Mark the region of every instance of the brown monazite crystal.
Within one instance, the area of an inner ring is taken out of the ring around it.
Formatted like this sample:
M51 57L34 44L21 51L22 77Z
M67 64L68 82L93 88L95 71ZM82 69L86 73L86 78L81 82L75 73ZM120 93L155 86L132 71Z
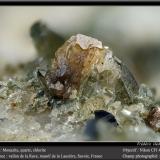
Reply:
M79 34L73 36L62 45L56 52L53 57L51 69L43 76L39 71L38 76L40 80L43 84L45 88L47 94L52 98L64 100L65 99L73 99L83 96L82 100L86 95L89 97L92 95L96 96L100 96L104 99L112 97L111 99L120 101L125 104L130 104L134 102L135 96L138 92L139 87L135 79L131 73L128 69L117 57L113 56L111 52L108 47L102 45L102 42L94 38ZM118 82L121 81L121 83Z
M100 61L104 59L105 48L102 46L102 42L98 41L99 40L84 35L78 34L75 36L73 36L68 40L56 51L55 56L55 57L52 62L52 69L45 75L45 79L49 88L51 94L55 97L62 99L68 99L72 97L76 96L80 93L81 93L83 86L87 80L90 74L92 69L96 64L102 62Z
M154 107L153 109L152 107L147 117L146 122L150 127L156 131L160 131L160 107Z

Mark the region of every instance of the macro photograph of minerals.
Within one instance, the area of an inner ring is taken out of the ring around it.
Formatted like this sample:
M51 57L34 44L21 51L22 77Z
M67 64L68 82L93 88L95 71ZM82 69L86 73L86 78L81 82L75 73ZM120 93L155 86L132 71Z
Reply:
M78 142L91 141L122 142L127 141L160 142L160 18L160 7L126 6L36 6L26 6L12 7L1 6L0 9L0 114L0 141L47 142Z

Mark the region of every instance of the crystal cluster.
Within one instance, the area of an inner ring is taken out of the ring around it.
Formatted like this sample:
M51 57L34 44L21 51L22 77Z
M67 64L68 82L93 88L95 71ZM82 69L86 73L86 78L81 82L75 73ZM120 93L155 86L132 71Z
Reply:
M112 54L109 48L105 46L98 40L81 34L77 34L65 42L52 56L51 66L47 67L48 61L44 61L36 60L32 64L40 62L36 68L29 69L29 72L23 77L16 78L16 73L11 79L0 81L0 141L6 141L8 140L15 141L78 141L89 140L85 134L86 129L88 135L92 135L92 131L99 135L97 140L117 141L128 140L158 141L160 138L158 131L159 117L159 109L152 110L152 107L156 105L152 91L144 84L139 85L132 74L124 63ZM96 128L86 124L89 119L96 122ZM24 67L23 74L26 73L26 67ZM96 118L100 116L100 118L94 120L94 113ZM113 125L112 121L116 122L116 125ZM87 127L91 128L89 131Z

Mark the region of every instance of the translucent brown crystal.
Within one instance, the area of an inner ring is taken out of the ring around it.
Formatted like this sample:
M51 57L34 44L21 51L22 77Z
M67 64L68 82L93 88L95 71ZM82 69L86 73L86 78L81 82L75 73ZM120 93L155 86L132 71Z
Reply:
M86 35L77 34L79 35L73 36L68 40L56 51L55 56L55 57L52 62L52 67L50 71L46 74L45 79L47 83L48 89L49 89L52 96L62 99L67 99L73 96L77 96L81 92L83 87L89 76L94 66L99 63L104 57L105 50L103 47L101 42L93 38L85 36Z
M146 122L150 127L156 131L160 131L160 107L152 107L154 108L150 108L152 109L150 110L146 120Z

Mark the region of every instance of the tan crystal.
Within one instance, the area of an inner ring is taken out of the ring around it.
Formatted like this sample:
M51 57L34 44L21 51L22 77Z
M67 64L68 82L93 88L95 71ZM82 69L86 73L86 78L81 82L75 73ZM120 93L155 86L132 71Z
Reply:
M93 38L83 35L79 34L75 36L73 36L68 40L59 48L55 54L55 57L52 62L52 67L51 71L46 74L46 80L49 86L53 84L56 84L58 80L59 81L61 85L65 87L60 90L54 89L50 90L54 97L55 96L59 98L66 99L68 99L72 93L73 90L77 90L77 93L80 94L84 85L88 78L91 72L95 65L103 61L106 49L104 48L103 47L101 42Z

